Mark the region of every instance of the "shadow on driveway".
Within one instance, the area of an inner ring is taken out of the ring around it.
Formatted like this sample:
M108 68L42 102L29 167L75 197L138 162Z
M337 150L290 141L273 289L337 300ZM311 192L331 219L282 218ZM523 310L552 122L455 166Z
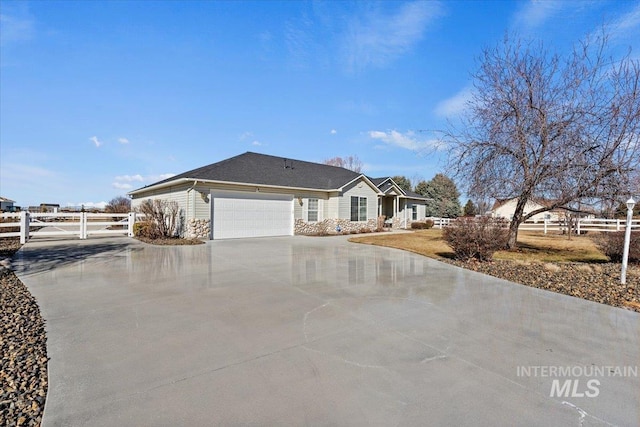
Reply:
M58 240L32 241L24 245L21 250L16 253L12 259L12 268L17 275L31 275L40 273L90 259L108 259L118 256L125 256L126 252L143 250L141 247L131 243L135 240L128 238L111 238L92 241L87 240L81 241L62 241Z

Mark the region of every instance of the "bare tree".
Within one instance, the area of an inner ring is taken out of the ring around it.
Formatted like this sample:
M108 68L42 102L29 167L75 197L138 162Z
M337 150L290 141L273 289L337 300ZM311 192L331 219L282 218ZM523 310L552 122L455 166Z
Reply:
M104 210L108 213L126 213L131 212L131 202L129 198L122 196L118 196L109 201Z
M353 155L354 156L342 157L334 157L329 159L325 159L323 163L327 165L335 166L345 168L361 174L363 164L361 160L357 156Z
M180 230L180 210L177 202L160 199L149 199L144 201L139 205L138 210L145 215L149 228L147 237L158 238L171 238L177 236Z
M615 61L607 56L607 35L583 39L566 58L548 52L541 43L514 41L507 37L497 47L484 50L474 80L475 91L460 125L452 128L444 137L450 145L450 168L457 178L466 185L467 193L477 198L518 199L510 227L508 247L516 247L518 226L532 216L555 208L618 199L624 194L629 194L631 181L640 164L640 62L627 56ZM524 214L526 202L534 198L548 201L544 207Z

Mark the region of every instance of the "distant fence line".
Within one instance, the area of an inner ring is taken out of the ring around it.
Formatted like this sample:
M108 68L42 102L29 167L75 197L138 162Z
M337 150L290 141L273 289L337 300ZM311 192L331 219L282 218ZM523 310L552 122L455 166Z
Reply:
M626 228L626 219L583 218L576 218L570 222L563 220L558 220L554 221L547 219L536 221L530 220L523 223L519 226L519 231L540 231L544 233L553 232L562 232L566 233L570 228L573 233L578 234L583 234L587 232L609 232L624 231ZM433 218L426 218L434 221L434 228L442 228L452 223L455 219L445 218ZM640 220L636 219L631 221L631 231L635 230L640 231Z

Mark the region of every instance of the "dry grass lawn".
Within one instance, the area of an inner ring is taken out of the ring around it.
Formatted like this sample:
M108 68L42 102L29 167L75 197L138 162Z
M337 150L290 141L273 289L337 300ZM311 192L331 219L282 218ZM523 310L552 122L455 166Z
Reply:
M493 256L497 260L508 260L522 262L583 262L592 263L607 262L608 258L600 252L589 235L585 236L572 236L570 241L566 235L554 234L544 234L532 232L520 232L518 238L518 249L513 251L499 251ZM430 229L404 233L385 233L352 238L352 242L377 245L403 249L433 258L444 258L451 259L454 255L451 249L442 238L442 229Z

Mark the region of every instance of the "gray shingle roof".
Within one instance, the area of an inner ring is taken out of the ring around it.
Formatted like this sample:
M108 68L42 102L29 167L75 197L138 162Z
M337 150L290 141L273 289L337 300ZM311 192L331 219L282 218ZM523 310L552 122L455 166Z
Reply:
M309 162L249 152L212 164L188 171L150 185L154 186L184 178L218 181L303 188L328 190L338 189L357 178L360 174L344 168Z
M379 178L368 178L383 192L384 192L391 187L393 179L389 177L381 177ZM412 191L405 190L401 188L401 191L403 191L406 197L414 199L425 200L431 200L431 199ZM388 180L388 182L384 182Z

